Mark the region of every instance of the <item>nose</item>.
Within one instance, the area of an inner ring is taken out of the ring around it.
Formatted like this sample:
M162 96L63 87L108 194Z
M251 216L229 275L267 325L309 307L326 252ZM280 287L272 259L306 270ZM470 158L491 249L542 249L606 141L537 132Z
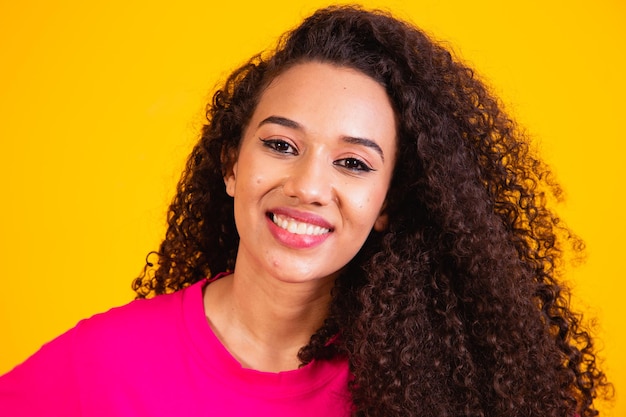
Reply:
M290 197L297 198L301 204L308 204L324 206L330 203L333 198L333 192L332 176L333 166L324 158L318 155L310 154L302 157L295 161L283 185L283 190L286 195Z

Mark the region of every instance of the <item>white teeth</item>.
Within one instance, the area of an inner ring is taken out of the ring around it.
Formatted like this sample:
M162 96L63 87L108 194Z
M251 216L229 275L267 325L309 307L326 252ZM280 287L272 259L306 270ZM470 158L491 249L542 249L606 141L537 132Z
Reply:
M329 232L329 229L307 223L299 222L294 219L280 215L273 214L272 217L273 222L281 228L286 230L293 234L302 235L321 235Z

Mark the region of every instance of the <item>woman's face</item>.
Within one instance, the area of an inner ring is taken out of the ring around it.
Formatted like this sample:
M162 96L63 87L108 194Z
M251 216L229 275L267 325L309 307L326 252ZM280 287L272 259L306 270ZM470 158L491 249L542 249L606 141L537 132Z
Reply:
M297 282L330 279L355 256L373 228L380 231L387 227L383 209L395 162L397 130L394 112L384 88L373 79L355 70L323 63L310 62L296 65L274 79L263 93L242 138L236 163L225 179L227 193L234 198L234 215L240 239L236 268L258 273L265 272L286 282Z

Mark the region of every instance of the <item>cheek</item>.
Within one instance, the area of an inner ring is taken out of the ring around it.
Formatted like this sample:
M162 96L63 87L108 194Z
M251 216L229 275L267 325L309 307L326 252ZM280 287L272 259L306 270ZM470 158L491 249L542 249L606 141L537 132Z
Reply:
M265 171L261 169L255 169L255 167L251 165L244 169L243 166L240 167L237 179L237 193L240 198L249 199L259 197L257 196L265 191L263 189L269 181Z
M351 192L348 195L348 202L354 211L355 219L358 223L367 224L367 226L375 220L380 213L386 193L383 187L365 187L361 189L353 188Z

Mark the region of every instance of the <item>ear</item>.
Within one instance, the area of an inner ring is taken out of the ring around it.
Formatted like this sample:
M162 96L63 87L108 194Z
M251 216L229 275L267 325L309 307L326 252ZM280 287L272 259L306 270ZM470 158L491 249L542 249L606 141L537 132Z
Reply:
M234 197L235 189L236 178L237 168L237 149L229 148L231 149L223 149L221 155L221 161L223 168L224 175L223 177L226 188L226 191L229 196Z
M226 191L229 196L234 197L235 193L236 178L237 172L237 162L234 162L228 172L224 176L224 182L226 187Z
M388 226L388 216L386 212L382 212L376 220L374 224L373 229L378 232L382 232L386 230Z
M375 231L380 232L387 230L389 221L389 218L387 212L387 204L386 200L383 204L378 217L375 222L373 228Z

